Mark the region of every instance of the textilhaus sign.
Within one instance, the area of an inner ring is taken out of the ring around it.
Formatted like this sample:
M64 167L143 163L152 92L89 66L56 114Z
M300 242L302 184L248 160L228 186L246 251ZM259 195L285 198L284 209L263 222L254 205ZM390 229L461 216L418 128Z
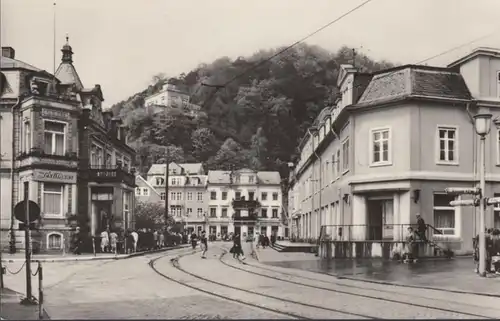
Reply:
M48 182L69 183L73 184L76 183L77 179L77 174L75 173L58 171L42 170L35 170L33 173L33 180L37 181Z

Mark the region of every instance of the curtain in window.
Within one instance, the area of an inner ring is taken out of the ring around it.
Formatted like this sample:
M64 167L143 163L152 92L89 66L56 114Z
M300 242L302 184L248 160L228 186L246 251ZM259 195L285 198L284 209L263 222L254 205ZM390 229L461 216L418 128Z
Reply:
M62 215L62 200L63 192L62 194L63 185L60 184L44 183L43 192L43 211L45 214Z
M454 228L455 226L455 211L453 210L435 210L434 213L434 226L437 228Z
M44 150L45 154L52 154L52 133L47 133L47 131L44 135Z

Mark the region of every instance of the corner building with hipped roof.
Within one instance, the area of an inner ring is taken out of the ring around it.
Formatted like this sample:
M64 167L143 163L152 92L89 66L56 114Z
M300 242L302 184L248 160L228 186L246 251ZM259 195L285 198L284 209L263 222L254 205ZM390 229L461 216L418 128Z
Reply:
M24 248L24 231L18 231L18 222L13 215L13 207L26 196L41 208L41 219L35 223L36 230L31 232L34 251L44 252L48 251L61 253L69 250L72 231L78 226L86 237L84 248L92 250L92 238L107 228L117 231L133 227L135 175L131 165L136 153L128 144L121 120L113 116L111 112L102 110L103 94L99 85L88 88L84 86L73 64L73 51L67 40L62 49L62 60L54 75L16 59L14 48L2 47L0 102L1 164L0 168L2 252L14 246L18 249Z
M338 80L340 95L335 106L323 110L300 143L300 160L294 164L290 178L289 209L292 219L292 233L296 239L322 239L322 257L392 257L404 243L408 227L417 223L416 213L420 214L427 224L427 237L442 248L454 250L455 254L472 253L472 239L479 231L479 209L472 207L451 207L449 202L457 198L444 192L446 187L473 187L479 185L479 137L475 132L473 116L480 113L492 113L494 118L500 116L500 49L478 48L468 55L444 68L418 65L406 65L370 74L360 72L351 65L342 65ZM500 196L500 131L493 126L486 140L486 197ZM500 208L489 206L486 210L486 227L500 229ZM438 255L436 249L429 245L425 255Z

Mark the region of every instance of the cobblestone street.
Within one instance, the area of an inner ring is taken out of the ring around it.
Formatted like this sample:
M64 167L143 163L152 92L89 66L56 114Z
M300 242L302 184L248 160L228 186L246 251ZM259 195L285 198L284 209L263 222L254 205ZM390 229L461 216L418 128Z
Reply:
M229 318L399 318L498 318L500 314L499 298L454 293L451 297L449 292L398 287L341 279L317 273L262 264L250 257L248 243L244 247L248 257L244 264L228 255L220 256L229 245L218 243L211 243L207 260L201 259L199 253L193 254L191 250L184 249L121 260L44 263L46 310L52 319L147 318L155 319L166 318L216 319ZM24 273L5 277L6 286L18 292L24 293ZM15 269L17 263L8 263L9 270ZM176 264L172 264L171 259L181 254ZM149 262L155 259L152 270ZM36 293L36 282L32 282Z

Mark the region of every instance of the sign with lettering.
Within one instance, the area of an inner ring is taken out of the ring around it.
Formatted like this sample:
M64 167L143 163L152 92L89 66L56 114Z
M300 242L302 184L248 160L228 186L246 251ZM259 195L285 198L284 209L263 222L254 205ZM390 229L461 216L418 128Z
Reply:
M77 173L67 172L62 171L42 170L34 170L33 175L33 180L37 181L48 182L66 183L71 184L75 184L77 181Z

